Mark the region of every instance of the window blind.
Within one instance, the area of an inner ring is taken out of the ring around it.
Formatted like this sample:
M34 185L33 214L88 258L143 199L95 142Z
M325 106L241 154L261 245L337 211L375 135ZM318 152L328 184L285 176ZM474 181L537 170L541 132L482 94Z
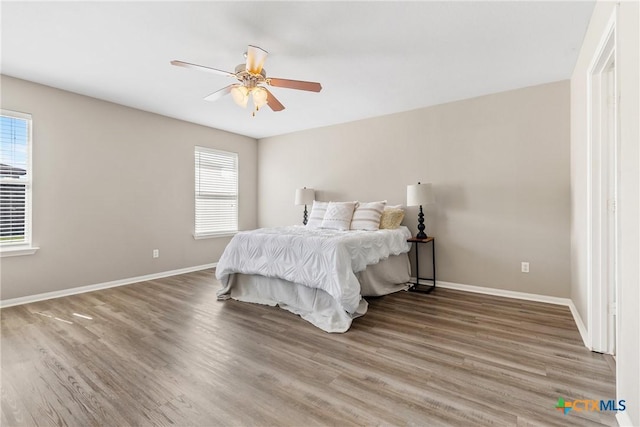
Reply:
M238 157L236 153L227 152L195 146L195 237L201 237L238 232Z
M31 180L30 152L31 144L31 116L27 114L11 112L3 109L0 115L0 246L30 245Z

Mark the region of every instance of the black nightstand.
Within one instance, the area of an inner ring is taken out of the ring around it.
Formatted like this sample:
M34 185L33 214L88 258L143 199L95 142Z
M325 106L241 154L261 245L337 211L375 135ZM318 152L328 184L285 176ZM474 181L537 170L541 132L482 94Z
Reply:
M434 237L428 237L425 239L421 239L413 237L406 240L415 244L415 254L416 278L416 282L412 283L412 286L409 291L425 293L429 293L433 291L436 287L436 277L435 254L435 241ZM431 242L432 248L432 254L433 276L432 278L421 278L419 272L419 244L427 244ZM420 280L428 280L433 282L433 285L424 285L420 283ZM426 288L420 288L420 286L424 286Z

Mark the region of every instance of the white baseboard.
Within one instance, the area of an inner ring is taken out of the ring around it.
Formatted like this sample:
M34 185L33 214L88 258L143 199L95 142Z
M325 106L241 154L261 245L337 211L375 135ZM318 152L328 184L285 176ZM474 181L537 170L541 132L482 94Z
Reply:
M587 330L572 300L568 298L557 297L507 290L470 285L456 283L450 282L438 281L437 286L443 288L475 293L504 297L531 301L547 303L565 306L569 308L571 312L584 344L587 348L591 349ZM415 283L415 277L411 280Z
M592 348L589 335L588 335L586 326L583 322L581 317L575 305L572 300L569 300L569 307L573 316L575 322L577 326L581 336L584 344L588 349L592 350Z
M5 300L0 300L0 308L8 307L67 296L115 287L127 285L135 283L188 273L216 267L217 263L208 264L167 271L129 278L96 284L61 290Z
M617 412L616 415L616 420L619 426L624 427L632 427L634 426L628 413L629 412Z
M444 288L476 293L498 296L517 299L554 304L558 305L569 306L570 299L566 298L557 297L507 290L455 283L451 282L438 281L436 286Z

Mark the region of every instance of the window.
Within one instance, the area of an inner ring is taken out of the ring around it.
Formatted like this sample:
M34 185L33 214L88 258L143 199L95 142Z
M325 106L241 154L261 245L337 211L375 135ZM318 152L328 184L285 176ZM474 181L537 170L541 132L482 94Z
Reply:
M0 249L3 256L30 254L34 253L36 248L31 248L31 191L32 181L31 158L31 116L27 114L1 110L0 121Z
M238 154L195 146L195 230L194 237L198 238L231 234L238 231Z

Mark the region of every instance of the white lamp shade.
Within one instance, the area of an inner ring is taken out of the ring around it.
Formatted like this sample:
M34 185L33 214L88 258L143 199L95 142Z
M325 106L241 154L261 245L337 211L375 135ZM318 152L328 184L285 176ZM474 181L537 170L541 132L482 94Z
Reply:
M425 205L429 204L434 203L434 199L432 189L432 183L421 184L419 183L417 184L407 186L407 206L414 206Z
M314 189L309 188L305 188L297 189L295 195L295 205L307 205L312 204L315 198L315 193Z

